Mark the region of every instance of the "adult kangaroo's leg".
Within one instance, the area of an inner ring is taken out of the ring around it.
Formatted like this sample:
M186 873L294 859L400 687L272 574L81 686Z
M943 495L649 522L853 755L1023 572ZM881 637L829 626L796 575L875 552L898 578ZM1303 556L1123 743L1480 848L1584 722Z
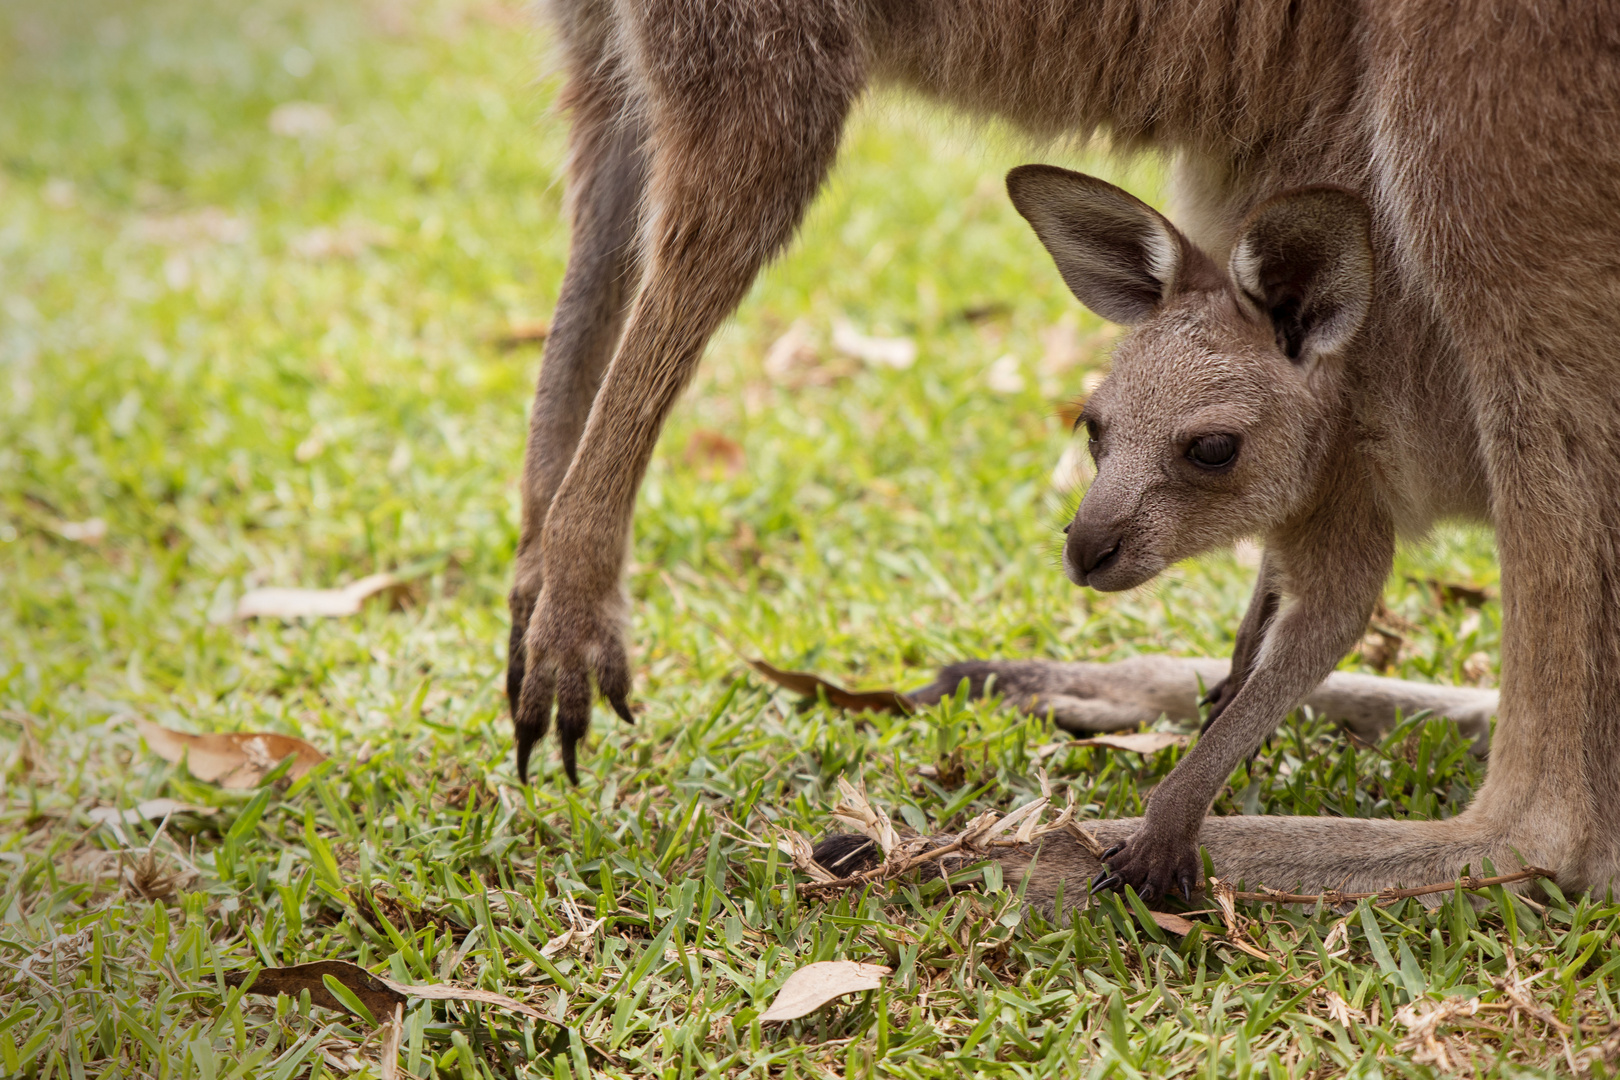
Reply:
M564 767L576 779L575 746L588 727L594 687L626 718L630 675L623 637L628 605L620 583L636 493L666 415L690 377L711 333L739 302L759 269L789 239L834 157L848 109L864 83L863 57L852 12L843 4L748 0L658 0L619 7L625 51L645 99L650 158L647 222L640 241L646 270L622 339L591 409L579 447L552 502L541 532L541 590L524 633L525 664L515 723L520 776L526 774L530 751L546 731L555 702Z
M1491 488L1503 586L1502 698L1487 780L1466 817L1475 829L1514 842L1526 858L1557 871L1564 889L1613 885L1620 867L1620 365L1620 114L1620 33L1609 10L1570 5L1551 8L1470 0L1458 5L1399 4L1379 46L1384 67L1378 102L1380 184L1403 244L1455 336L1467 363Z
M634 242L646 185L647 155L644 121L628 97L622 59L611 54L607 3L577 3L563 10L560 29L569 58L570 80L564 99L573 117L568 168L573 232L567 266L546 347L531 416L522 483L522 523L516 559L516 577L508 600L512 619L507 676L507 695L515 716L525 669L524 633L542 584L541 539L550 504L572 459L597 389L617 342L641 270Z

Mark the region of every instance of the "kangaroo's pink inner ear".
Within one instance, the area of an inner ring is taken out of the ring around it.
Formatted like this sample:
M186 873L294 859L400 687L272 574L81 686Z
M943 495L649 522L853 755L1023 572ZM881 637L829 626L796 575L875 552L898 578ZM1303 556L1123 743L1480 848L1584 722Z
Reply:
M1162 215L1120 188L1087 175L1045 165L1025 165L1011 171L1006 179L1010 198L1051 255L1069 289L1083 304L1107 320L1128 325L1142 322L1172 293L1182 272L1184 239Z

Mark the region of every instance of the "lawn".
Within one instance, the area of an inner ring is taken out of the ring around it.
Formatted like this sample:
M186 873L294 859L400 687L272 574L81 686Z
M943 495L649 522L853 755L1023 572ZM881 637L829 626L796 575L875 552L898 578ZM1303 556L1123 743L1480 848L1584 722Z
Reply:
M1606 1075L1613 1059L1620 908L1601 898L1484 896L1320 911L1244 906L1256 956L1234 947L1216 915L1184 938L1162 931L1129 896L1051 918L1027 909L992 866L860 894L813 894L772 842L785 830L822 835L842 776L910 828L937 832L1038 796L1037 766L1078 795L1083 819L1132 813L1179 756L1067 747L1048 721L956 701L908 718L805 707L749 672L751 656L861 686L917 686L954 658L1226 653L1252 583L1252 561L1223 554L1172 569L1150 588L1112 597L1076 591L1055 568L1057 531L1073 499L1064 408L1105 368L1112 331L1075 305L1000 187L1006 168L1036 158L1090 167L1161 203L1162 166L1037 146L883 95L863 104L837 171L798 241L721 333L666 431L640 499L631 576L637 725L599 711L574 789L546 745L533 784L517 785L502 678L525 414L567 250L561 171L565 137L544 31L497 0L16 1L0 13L0 1075L225 1077L380 1076L393 1064L413 1076L1047 1076ZM1484 775L1449 725L1406 726L1369 748L1304 715L1234 777L1217 813L1454 814ZM1490 679L1501 622L1490 537L1452 529L1401 555L1378 618L1386 634L1344 664L1449 683ZM399 983L477 986L531 1007L410 998L398 1027L298 995L244 995L236 975L319 960L350 961ZM327 760L295 779L280 768L251 788L209 782L161 756L144 722L187 733L265 732L307 739ZM784 1024L758 1019L796 967L833 958L889 966L881 986ZM348 617L240 620L237 601L258 586L336 587L386 570L401 582ZM848 357L849 332L915 343L909 368ZM131 808L174 799L153 821Z

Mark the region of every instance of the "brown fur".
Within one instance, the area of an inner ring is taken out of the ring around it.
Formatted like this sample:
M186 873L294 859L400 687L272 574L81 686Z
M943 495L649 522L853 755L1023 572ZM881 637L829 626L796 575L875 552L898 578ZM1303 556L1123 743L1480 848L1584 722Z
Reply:
M1438 879L1487 857L1504 869L1523 859L1553 868L1565 889L1606 886L1620 865L1620 538L1620 368L1612 359L1620 306L1620 23L1604 5L1506 0L1239 3L1235 0L1169 0L1152 8L1118 0L557 0L576 102L575 199L582 212L558 321L596 328L549 342L525 489L525 533L513 606L523 644L512 663L520 760L546 728L555 701L567 766L588 722L593 683L627 715L621 572L634 496L662 422L711 334L767 259L788 240L830 164L851 103L874 77L900 83L978 113L1003 115L1037 133L1107 131L1119 146L1175 150L1190 235L1202 250L1225 256L1248 212L1278 191L1327 182L1359 192L1372 208L1372 240L1379 267L1371 318L1358 341L1367 359L1362 416L1387 416L1394 441L1373 455L1397 530L1454 501L1485 501L1498 534L1504 579L1503 699L1487 782L1468 812L1446 823L1211 818L1199 834L1222 874L1281 886L1362 887ZM1436 443L1478 446L1485 486L1457 489L1454 453L1431 459L1402 442L1422 427L1395 422L1410 401L1436 397L1454 406L1441 421L1461 437ZM615 335L618 287L637 264L644 268L625 328L560 485L550 486L579 420L547 400L579 405ZM621 138L648 162L634 217L593 196L610 141ZM1041 855L1042 879L1077 884L1097 867L1080 849L1049 842ZM1343 566L1285 566L1290 578L1343 574ZM613 258L627 229L637 229L639 261ZM623 267L615 275L577 267L582 255ZM1105 825L1123 839L1138 823ZM1347 500L1367 485L1347 476Z

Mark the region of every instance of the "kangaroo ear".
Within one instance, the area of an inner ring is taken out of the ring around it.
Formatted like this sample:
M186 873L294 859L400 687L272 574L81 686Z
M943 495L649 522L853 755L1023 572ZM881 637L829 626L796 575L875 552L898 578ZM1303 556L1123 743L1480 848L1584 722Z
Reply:
M1170 294L1182 270L1184 255L1182 237L1162 215L1124 190L1090 176L1047 165L1024 165L1011 170L1006 179L1010 199L1049 251L1068 287L1083 304L1105 319L1128 326L1142 321Z
M1273 323L1279 348L1292 360L1305 366L1344 347L1361 327L1371 304L1374 270L1369 211L1360 196L1338 188L1311 188L1281 195L1262 204L1245 220L1230 258L1230 274L1244 295Z

